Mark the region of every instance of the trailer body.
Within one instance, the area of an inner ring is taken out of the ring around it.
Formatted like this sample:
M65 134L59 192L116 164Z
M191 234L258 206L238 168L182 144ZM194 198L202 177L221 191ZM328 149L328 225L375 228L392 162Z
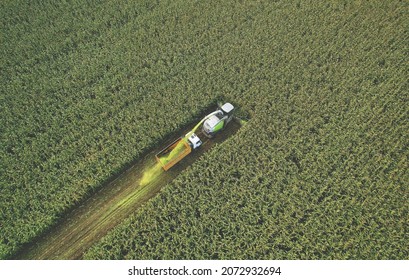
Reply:
M155 157L157 161L162 167L166 172L168 170L181 160L189 154L191 153L192 149L192 147L186 142L184 138L180 137L166 147L157 154L156 153Z

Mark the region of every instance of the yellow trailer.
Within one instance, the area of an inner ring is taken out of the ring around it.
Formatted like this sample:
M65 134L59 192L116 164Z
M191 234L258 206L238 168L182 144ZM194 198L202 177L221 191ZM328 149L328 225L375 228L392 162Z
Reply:
M165 171L169 170L172 167L186 156L191 153L192 149L190 145L188 144L184 138L180 137L180 138L176 140L162 150L157 154L155 156L156 159Z

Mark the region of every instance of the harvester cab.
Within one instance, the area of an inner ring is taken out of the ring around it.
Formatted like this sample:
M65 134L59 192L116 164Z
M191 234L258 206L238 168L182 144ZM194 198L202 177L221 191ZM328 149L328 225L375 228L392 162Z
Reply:
M202 130L203 134L209 138L212 138L217 132L221 130L232 120L233 116L234 107L231 103L226 103L223 105L209 117L204 121Z

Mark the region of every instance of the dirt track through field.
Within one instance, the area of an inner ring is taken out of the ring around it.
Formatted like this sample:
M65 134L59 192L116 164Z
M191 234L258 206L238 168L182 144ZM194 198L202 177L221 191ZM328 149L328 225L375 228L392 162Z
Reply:
M154 155L170 141L175 139L168 139L163 146L151 152L115 179L103 187L91 197L72 211L57 225L41 237L23 248L14 258L19 259L81 259L86 250L93 244L104 236L111 229L139 208L145 202L157 194L163 186L172 181L178 174L195 161L205 152L217 143L221 143L240 128L239 122L234 120L221 133L211 140L201 137L204 141L202 147L193 152L172 168L166 172L157 166ZM143 179L145 173L150 173L149 180Z

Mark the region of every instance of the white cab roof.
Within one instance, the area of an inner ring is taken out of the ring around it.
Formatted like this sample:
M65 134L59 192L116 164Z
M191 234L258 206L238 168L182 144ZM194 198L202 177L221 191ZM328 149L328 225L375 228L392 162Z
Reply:
M224 112L229 113L234 109L234 106L230 103L225 103L221 108Z
M190 141L195 144L201 141L200 140L200 139L194 132L189 138Z

